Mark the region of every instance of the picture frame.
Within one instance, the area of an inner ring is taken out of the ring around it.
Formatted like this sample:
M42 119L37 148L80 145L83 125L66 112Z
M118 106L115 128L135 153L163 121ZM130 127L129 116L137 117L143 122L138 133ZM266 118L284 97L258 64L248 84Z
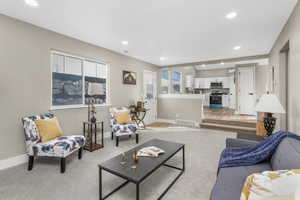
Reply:
M136 72L127 71L123 71L122 77L123 79L123 84L134 85L136 85L136 81L137 77Z

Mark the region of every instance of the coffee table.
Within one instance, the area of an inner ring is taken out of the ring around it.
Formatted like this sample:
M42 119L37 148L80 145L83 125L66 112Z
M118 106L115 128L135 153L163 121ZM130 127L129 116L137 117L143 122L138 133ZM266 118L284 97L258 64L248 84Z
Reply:
M136 200L140 200L140 183L162 166L168 167L174 169L179 170L180 172L167 188L163 192L157 199L162 199L163 197L185 171L185 145L183 144L167 141L156 139L154 139L149 141L126 152L125 151L126 159L126 164L122 165L121 163L122 159L122 155L119 155L98 165L99 167L99 199L102 200L106 199L116 192L129 183L132 183L136 185ZM103 197L102 184L102 172L103 170L119 177L125 180L125 182ZM144 147L148 147L149 146L155 146L164 150L165 153L156 158L148 157L140 157L136 169L131 168L134 163L132 156L134 152ZM167 164L165 163L180 151L182 151L182 168L181 168Z

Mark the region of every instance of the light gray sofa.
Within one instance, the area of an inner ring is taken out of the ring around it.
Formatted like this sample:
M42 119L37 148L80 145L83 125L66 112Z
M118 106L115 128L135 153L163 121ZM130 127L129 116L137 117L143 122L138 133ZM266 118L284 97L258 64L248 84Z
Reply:
M221 168L218 173L216 182L213 188L211 193L210 200L239 200L240 196L244 183L246 179L250 174L269 170L273 171L273 170L296 169L300 169L300 141L292 138L285 138L279 145L271 158L267 161L251 166L232 167L226 168ZM257 144L258 142L248 140L232 139L226 139L226 147L237 147L253 145Z

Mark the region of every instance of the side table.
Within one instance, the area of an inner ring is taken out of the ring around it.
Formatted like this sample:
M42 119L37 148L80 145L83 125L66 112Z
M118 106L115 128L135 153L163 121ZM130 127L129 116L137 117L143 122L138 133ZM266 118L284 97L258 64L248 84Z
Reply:
M145 117L147 113L148 110L149 112L149 109L141 108L136 108L133 110L131 110L131 115L132 119L137 125L137 126L141 127L145 129L146 127L145 123L144 122Z
M84 147L84 149L89 151L92 152L96 150L100 149L104 147L104 140L103 136L104 122L102 121L98 121L94 123L85 121L84 123L83 121L83 134L86 138L86 143ZM101 144L98 144L97 141L97 134L99 130L102 132L101 133ZM99 126L101 126L101 128L99 129Z

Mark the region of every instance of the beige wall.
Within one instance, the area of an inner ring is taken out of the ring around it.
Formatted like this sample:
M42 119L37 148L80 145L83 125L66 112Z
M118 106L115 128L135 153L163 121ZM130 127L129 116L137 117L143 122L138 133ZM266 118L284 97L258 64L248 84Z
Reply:
M269 78L268 77L270 67L266 65L260 65L255 67L255 90L257 101L261 96L263 94L267 92L269 88L268 86L268 82Z
M270 56L270 60L271 66L275 66L275 93L280 96L282 95L280 91L280 85L284 85L280 79L280 75L281 71L279 55L280 55L280 51L289 40L290 45L289 60L289 71L288 75L289 79L289 94L288 98L289 110L289 123L290 131L296 132L296 133L300 134L300 91L299 93L300 75L300 5L299 1L296 7L288 22L282 31L271 51Z
M153 65L122 55L106 49L102 48L46 30L2 15L0 15L0 43L1 47L0 54L0 89L1 93L0 102L0 114L1 128L0 133L1 137L0 144L0 160L25 153L25 149L23 132L21 124L21 117L29 115L43 113L47 112L50 107L51 82L50 59L50 51L55 50L94 59L108 63L110 71L110 95L112 105L126 105L138 99L142 91L142 74L143 70L148 70L157 71L157 67ZM87 108L81 108L79 109L69 109L52 111L57 115L66 134L82 134L82 121L87 118ZM122 84L122 70L128 70L137 72L137 85L135 86ZM108 130L108 107L99 107L97 115L98 118L105 121L105 129Z
M163 119L174 120L179 119L183 120L187 120L196 122L200 122L201 118L202 108L202 100L200 99L190 99L170 98L159 98L158 105L158 118ZM176 117L177 114L177 118Z

